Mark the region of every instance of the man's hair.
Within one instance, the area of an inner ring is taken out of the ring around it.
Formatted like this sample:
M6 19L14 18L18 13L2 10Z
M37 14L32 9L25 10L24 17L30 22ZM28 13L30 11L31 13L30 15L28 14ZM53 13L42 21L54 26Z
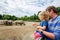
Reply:
M54 6L50 6L45 10L50 12L52 9L54 13L57 13L56 7Z

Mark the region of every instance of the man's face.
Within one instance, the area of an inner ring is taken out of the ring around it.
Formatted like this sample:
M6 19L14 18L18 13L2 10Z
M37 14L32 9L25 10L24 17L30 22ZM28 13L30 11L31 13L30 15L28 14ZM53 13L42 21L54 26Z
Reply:
M46 14L50 16L51 17L52 17L53 11L51 9L50 13L48 10Z

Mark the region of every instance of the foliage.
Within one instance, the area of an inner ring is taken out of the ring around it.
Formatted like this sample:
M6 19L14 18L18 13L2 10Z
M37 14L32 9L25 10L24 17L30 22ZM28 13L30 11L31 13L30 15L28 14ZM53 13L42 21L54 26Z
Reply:
M4 14L2 15L0 15L0 19L3 20L19 20L30 21L38 21L36 22L40 21L38 18L38 14L34 14L34 15L28 17L28 16L21 17L17 17L13 15L14 16ZM58 15L60 15L60 7L58 7L56 8Z

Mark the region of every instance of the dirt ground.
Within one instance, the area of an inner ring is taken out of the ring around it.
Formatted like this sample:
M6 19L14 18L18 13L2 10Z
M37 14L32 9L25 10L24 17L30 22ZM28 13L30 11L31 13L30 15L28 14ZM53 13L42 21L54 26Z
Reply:
M34 23L39 23L37 22L25 22L26 25L24 26L25 25L21 26L14 26L16 25L10 26L6 26L0 25L0 40L34 40L33 35L34 32L36 28L31 25Z

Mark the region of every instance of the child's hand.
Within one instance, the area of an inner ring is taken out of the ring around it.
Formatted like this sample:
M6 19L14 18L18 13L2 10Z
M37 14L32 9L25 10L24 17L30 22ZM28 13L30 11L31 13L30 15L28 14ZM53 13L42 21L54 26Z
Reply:
M40 26L37 26L37 29L40 29Z
M35 26L37 24L32 24L32 26Z

